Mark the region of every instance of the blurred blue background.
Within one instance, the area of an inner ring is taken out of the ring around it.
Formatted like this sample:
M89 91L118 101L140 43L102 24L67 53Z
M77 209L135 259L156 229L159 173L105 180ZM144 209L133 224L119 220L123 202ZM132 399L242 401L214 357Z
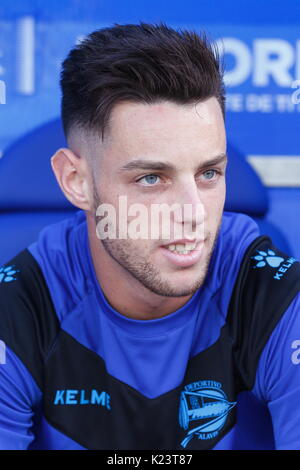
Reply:
M13 158L12 152L6 152L18 139L46 122L59 116L60 108L59 76L61 63L72 46L85 35L96 29L115 23L150 22L163 21L176 28L180 27L206 31L211 40L218 43L224 62L226 72L227 106L226 124L228 139L257 172L265 185L269 200L268 220L278 226L288 240L294 257L300 258L300 143L300 0L275 1L243 0L187 0L183 2L176 0L14 0L0 0L0 158L0 186L2 169L6 158ZM17 190L11 180L11 190ZM0 200L0 212L5 212Z

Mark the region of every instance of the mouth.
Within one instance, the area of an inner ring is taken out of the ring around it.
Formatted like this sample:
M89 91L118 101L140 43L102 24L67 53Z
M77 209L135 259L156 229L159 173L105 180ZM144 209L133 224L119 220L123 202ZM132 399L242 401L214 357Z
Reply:
M174 265L182 267L186 267L191 266L197 263L202 257L204 249L205 240L192 241L180 240L160 247L161 253L165 258Z

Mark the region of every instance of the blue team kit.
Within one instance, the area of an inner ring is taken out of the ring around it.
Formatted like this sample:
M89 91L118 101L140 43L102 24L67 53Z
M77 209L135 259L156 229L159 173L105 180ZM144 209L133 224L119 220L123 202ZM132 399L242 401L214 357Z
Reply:
M300 449L299 407L300 385L300 361L295 360L295 341L300 339L300 265L293 258L279 251L268 237L261 236L254 221L245 215L225 212L205 282L183 307L171 314L155 320L135 320L119 314L107 301L96 278L90 252L85 214L80 210L73 217L45 228L37 241L0 269L0 341L6 346L4 359L0 365L0 449L165 449L169 450L220 449Z

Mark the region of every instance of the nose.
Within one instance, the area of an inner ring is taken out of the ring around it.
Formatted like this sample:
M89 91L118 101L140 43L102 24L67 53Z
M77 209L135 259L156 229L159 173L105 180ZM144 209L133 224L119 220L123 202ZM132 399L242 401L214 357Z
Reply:
M185 238L194 239L204 239L204 233L205 207L199 189L195 181L189 181L181 184L176 190L175 200L174 221L175 227L177 226L179 230L184 230Z

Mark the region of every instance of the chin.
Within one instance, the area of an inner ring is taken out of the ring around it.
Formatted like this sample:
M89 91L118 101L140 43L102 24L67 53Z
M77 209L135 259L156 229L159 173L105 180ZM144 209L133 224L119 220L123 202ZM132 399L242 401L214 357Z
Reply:
M181 281L170 283L170 280L165 280L155 284L149 285L145 285L148 289L157 294L162 296L169 297L185 297L193 295L196 291L200 289L205 279L201 278L202 279L187 281L187 279L184 283Z

